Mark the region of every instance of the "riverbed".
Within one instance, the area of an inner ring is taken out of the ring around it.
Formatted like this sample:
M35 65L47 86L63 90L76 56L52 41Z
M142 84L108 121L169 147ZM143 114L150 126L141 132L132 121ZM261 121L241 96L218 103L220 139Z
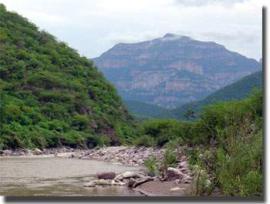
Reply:
M91 160L84 160L73 158L40 157L4 157L0 159L1 172L0 170L0 195L9 196L140 196L140 194L124 186L115 186L88 188L83 186L83 184L93 179L97 173L111 171L117 173L121 173L127 171L139 171L141 167L135 167L123 165L115 163Z

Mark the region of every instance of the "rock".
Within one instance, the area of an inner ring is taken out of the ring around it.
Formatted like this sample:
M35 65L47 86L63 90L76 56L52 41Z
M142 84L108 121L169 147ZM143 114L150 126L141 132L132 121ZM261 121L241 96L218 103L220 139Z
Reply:
M75 157L74 153L72 152L63 152L61 153L56 153L55 155L56 157L65 158L71 158Z
M147 182L152 181L155 179L151 177L145 177L143 178L138 179L140 180L135 180L135 183L131 186L134 188L135 188L140 185Z
M95 187L96 185L95 181L91 181L89 182L84 184L84 187Z
M21 149L17 151L17 155L21 156L25 156L26 154L26 150Z
M125 172L116 176L115 179L116 180L121 180L131 178L138 178L142 176L140 174L135 172L128 171L126 172Z
M13 153L12 152L11 150L2 150L1 153L1 155L5 156L9 156Z
M131 178L128 182L128 184L127 184L129 188L132 188L136 181L134 180L136 179Z
M105 173L101 173L97 174L97 178L100 179L111 179L111 180L115 178L116 176L117 175L113 172L103 172Z
M151 177L155 177L156 173L155 175L155 172L148 172L147 175Z
M126 183L118 181L112 180L111 183L113 185L120 185L121 186L126 185Z
M96 180L94 181L96 185L112 185L112 181L111 180L99 179L100 180Z
M35 155L41 155L42 153L42 151L40 149L36 148L31 152Z
M179 179L181 180L184 176L184 175L180 170L175 168L169 167L167 170L166 175L166 179L167 181L171 181L174 180Z
M84 187L94 187L98 185L116 185L116 182L113 183L112 180L98 179L99 180L94 180L84 184Z
M179 187L178 187L174 187L169 190L173 192L178 191L182 191L184 189Z
M29 156L33 155L32 151L28 149L25 150L25 155Z
M188 165L187 161L182 161L181 163L180 161L179 168L186 168Z

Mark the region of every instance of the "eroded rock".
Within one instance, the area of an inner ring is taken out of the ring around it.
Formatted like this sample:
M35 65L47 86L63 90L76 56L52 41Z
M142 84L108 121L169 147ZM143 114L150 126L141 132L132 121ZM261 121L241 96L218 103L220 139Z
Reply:
M107 179L105 180L111 179L111 180L115 178L116 176L117 175L113 172L105 172L97 174L97 178L100 179Z

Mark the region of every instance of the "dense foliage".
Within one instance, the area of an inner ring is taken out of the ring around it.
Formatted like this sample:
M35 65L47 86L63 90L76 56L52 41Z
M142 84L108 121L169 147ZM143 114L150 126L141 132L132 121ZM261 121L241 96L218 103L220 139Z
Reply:
M4 148L35 147L53 147L63 145L78 147L94 146L100 143L118 144L122 138L132 134L130 126L132 119L128 114L116 92L113 86L108 83L102 75L87 58L80 57L78 53L62 42L58 42L54 37L43 31L39 31L37 27L22 17L14 13L7 12L4 6L0 4L0 72L1 112L0 149Z
M198 120L190 121L164 120L146 120L140 123L136 129L132 118L127 112L115 90L104 78L88 59L79 56L77 52L44 31L39 31L37 27L15 13L7 12L4 6L0 4L0 149L13 148L56 147L64 145L74 147L92 147L100 144L115 145L123 142L132 143L138 146L157 146L162 147L171 144L182 146L188 146L187 151L191 163L196 171L202 169L207 172L200 181L204 185L204 179L208 179L211 185L207 185L208 194L217 185L225 195L244 196L262 195L263 189L263 99L262 91L258 90L245 99L219 103L208 106L203 109ZM246 90L242 90L240 85L235 84L230 87L232 91L222 90L226 94L225 98L221 98L220 94L216 93L214 98L222 99L237 99L235 95L242 97ZM165 154L163 166L174 166L177 162L174 152L168 149ZM156 162L154 158L145 161L150 174L157 174ZM205 193L205 188L198 191L198 194ZM192 110L186 115L192 117ZM262 77L259 71L255 76ZM154 110L150 109L151 114L154 114ZM210 103L218 101L214 99ZM246 80L252 84L251 80Z
M224 102L211 105L205 108L198 120L191 122L184 122L173 120L151 120L143 122L140 128L140 133L141 137L136 141L136 145L153 145L164 146L165 144L172 143L190 146L187 151L190 156L190 163L196 166L196 168L201 168L208 172L213 188L218 185L225 195L242 196L247 196L262 195L263 189L263 99L261 91L255 91L252 95L245 99L238 101ZM202 189L201 193L206 193Z
M263 84L263 75L262 71L258 71L239 80L234 83L227 86L211 94L204 99L199 101L191 102L172 110L172 114L175 115L175 118L182 119L193 119L187 117L187 110L193 111L194 117L198 117L199 114L203 107L213 103L225 101L236 100L242 99L246 97L255 89L261 89Z

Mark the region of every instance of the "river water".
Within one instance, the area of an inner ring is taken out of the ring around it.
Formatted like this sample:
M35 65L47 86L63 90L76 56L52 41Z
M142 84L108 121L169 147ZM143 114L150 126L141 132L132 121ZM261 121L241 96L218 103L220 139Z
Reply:
M93 179L96 173L112 171L113 172L119 173L127 171L138 171L139 167L132 167L100 161L60 158L51 157L45 158L33 158L11 157L9 158L0 158L0 195L9 196L138 196L139 194L123 186L113 186L89 188L83 186L83 184Z

